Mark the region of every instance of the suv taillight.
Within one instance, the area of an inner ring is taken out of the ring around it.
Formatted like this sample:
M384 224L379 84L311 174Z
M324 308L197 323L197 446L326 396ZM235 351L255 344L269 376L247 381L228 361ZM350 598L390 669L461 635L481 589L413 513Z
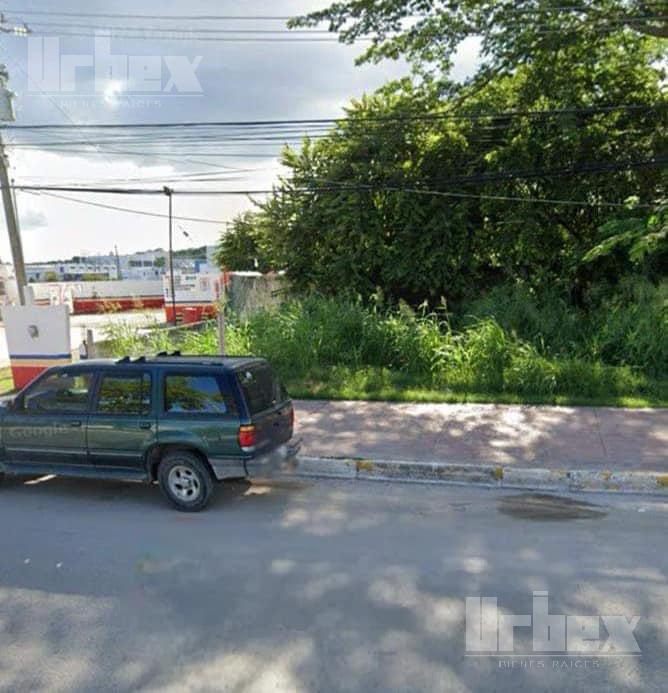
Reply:
M256 429L254 425L243 425L239 427L238 440L240 447L245 451L250 451L255 447L256 441Z

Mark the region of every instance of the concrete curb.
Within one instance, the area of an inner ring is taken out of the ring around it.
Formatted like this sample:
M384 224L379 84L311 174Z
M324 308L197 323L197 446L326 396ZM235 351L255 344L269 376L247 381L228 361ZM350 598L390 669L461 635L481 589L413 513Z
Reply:
M628 472L601 470L578 470L535 468L518 468L502 465L378 460L299 456L291 475L303 477L312 477L429 483L475 484L493 487L563 491L589 491L662 494L668 495L668 473L632 471Z

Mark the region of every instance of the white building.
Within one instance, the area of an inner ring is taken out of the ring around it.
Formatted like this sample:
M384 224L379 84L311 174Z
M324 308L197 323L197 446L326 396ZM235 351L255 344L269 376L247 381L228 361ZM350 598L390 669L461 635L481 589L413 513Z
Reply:
M77 281L85 278L101 280L114 280L118 278L118 269L115 259L102 256L98 257L73 258L72 261L39 263L26 263L26 275L28 283L51 281Z
M160 280L168 272L169 264L168 252L162 249L158 249L121 255L111 254L88 256L75 256L68 260L26 264L27 283L99 281L125 280L138 281L149 281ZM206 258L179 255L174 258L174 268L177 272L200 273L218 272L214 258L215 246L206 246Z
M167 259L168 253L161 249L153 251L138 252L126 255L119 256L119 262L122 279L142 280L159 279L164 275L167 264Z

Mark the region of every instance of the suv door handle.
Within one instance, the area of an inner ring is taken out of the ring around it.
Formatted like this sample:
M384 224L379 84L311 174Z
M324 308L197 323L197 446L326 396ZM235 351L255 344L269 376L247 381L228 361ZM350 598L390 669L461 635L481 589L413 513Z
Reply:
M68 427L73 427L77 428L82 426L82 421L70 421L68 425L70 426Z
M139 424L139 428L142 429L147 430L151 429L152 425L150 422L142 422Z

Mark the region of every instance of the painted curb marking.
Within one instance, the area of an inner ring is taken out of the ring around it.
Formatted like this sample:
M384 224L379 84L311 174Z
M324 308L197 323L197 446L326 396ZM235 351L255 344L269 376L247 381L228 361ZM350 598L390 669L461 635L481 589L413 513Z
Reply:
M625 472L610 470L578 470L535 468L518 468L502 465L360 459L299 456L297 466L292 475L300 476L426 483L468 483L509 488L523 488L548 490L587 491L668 494L668 474L637 471Z

